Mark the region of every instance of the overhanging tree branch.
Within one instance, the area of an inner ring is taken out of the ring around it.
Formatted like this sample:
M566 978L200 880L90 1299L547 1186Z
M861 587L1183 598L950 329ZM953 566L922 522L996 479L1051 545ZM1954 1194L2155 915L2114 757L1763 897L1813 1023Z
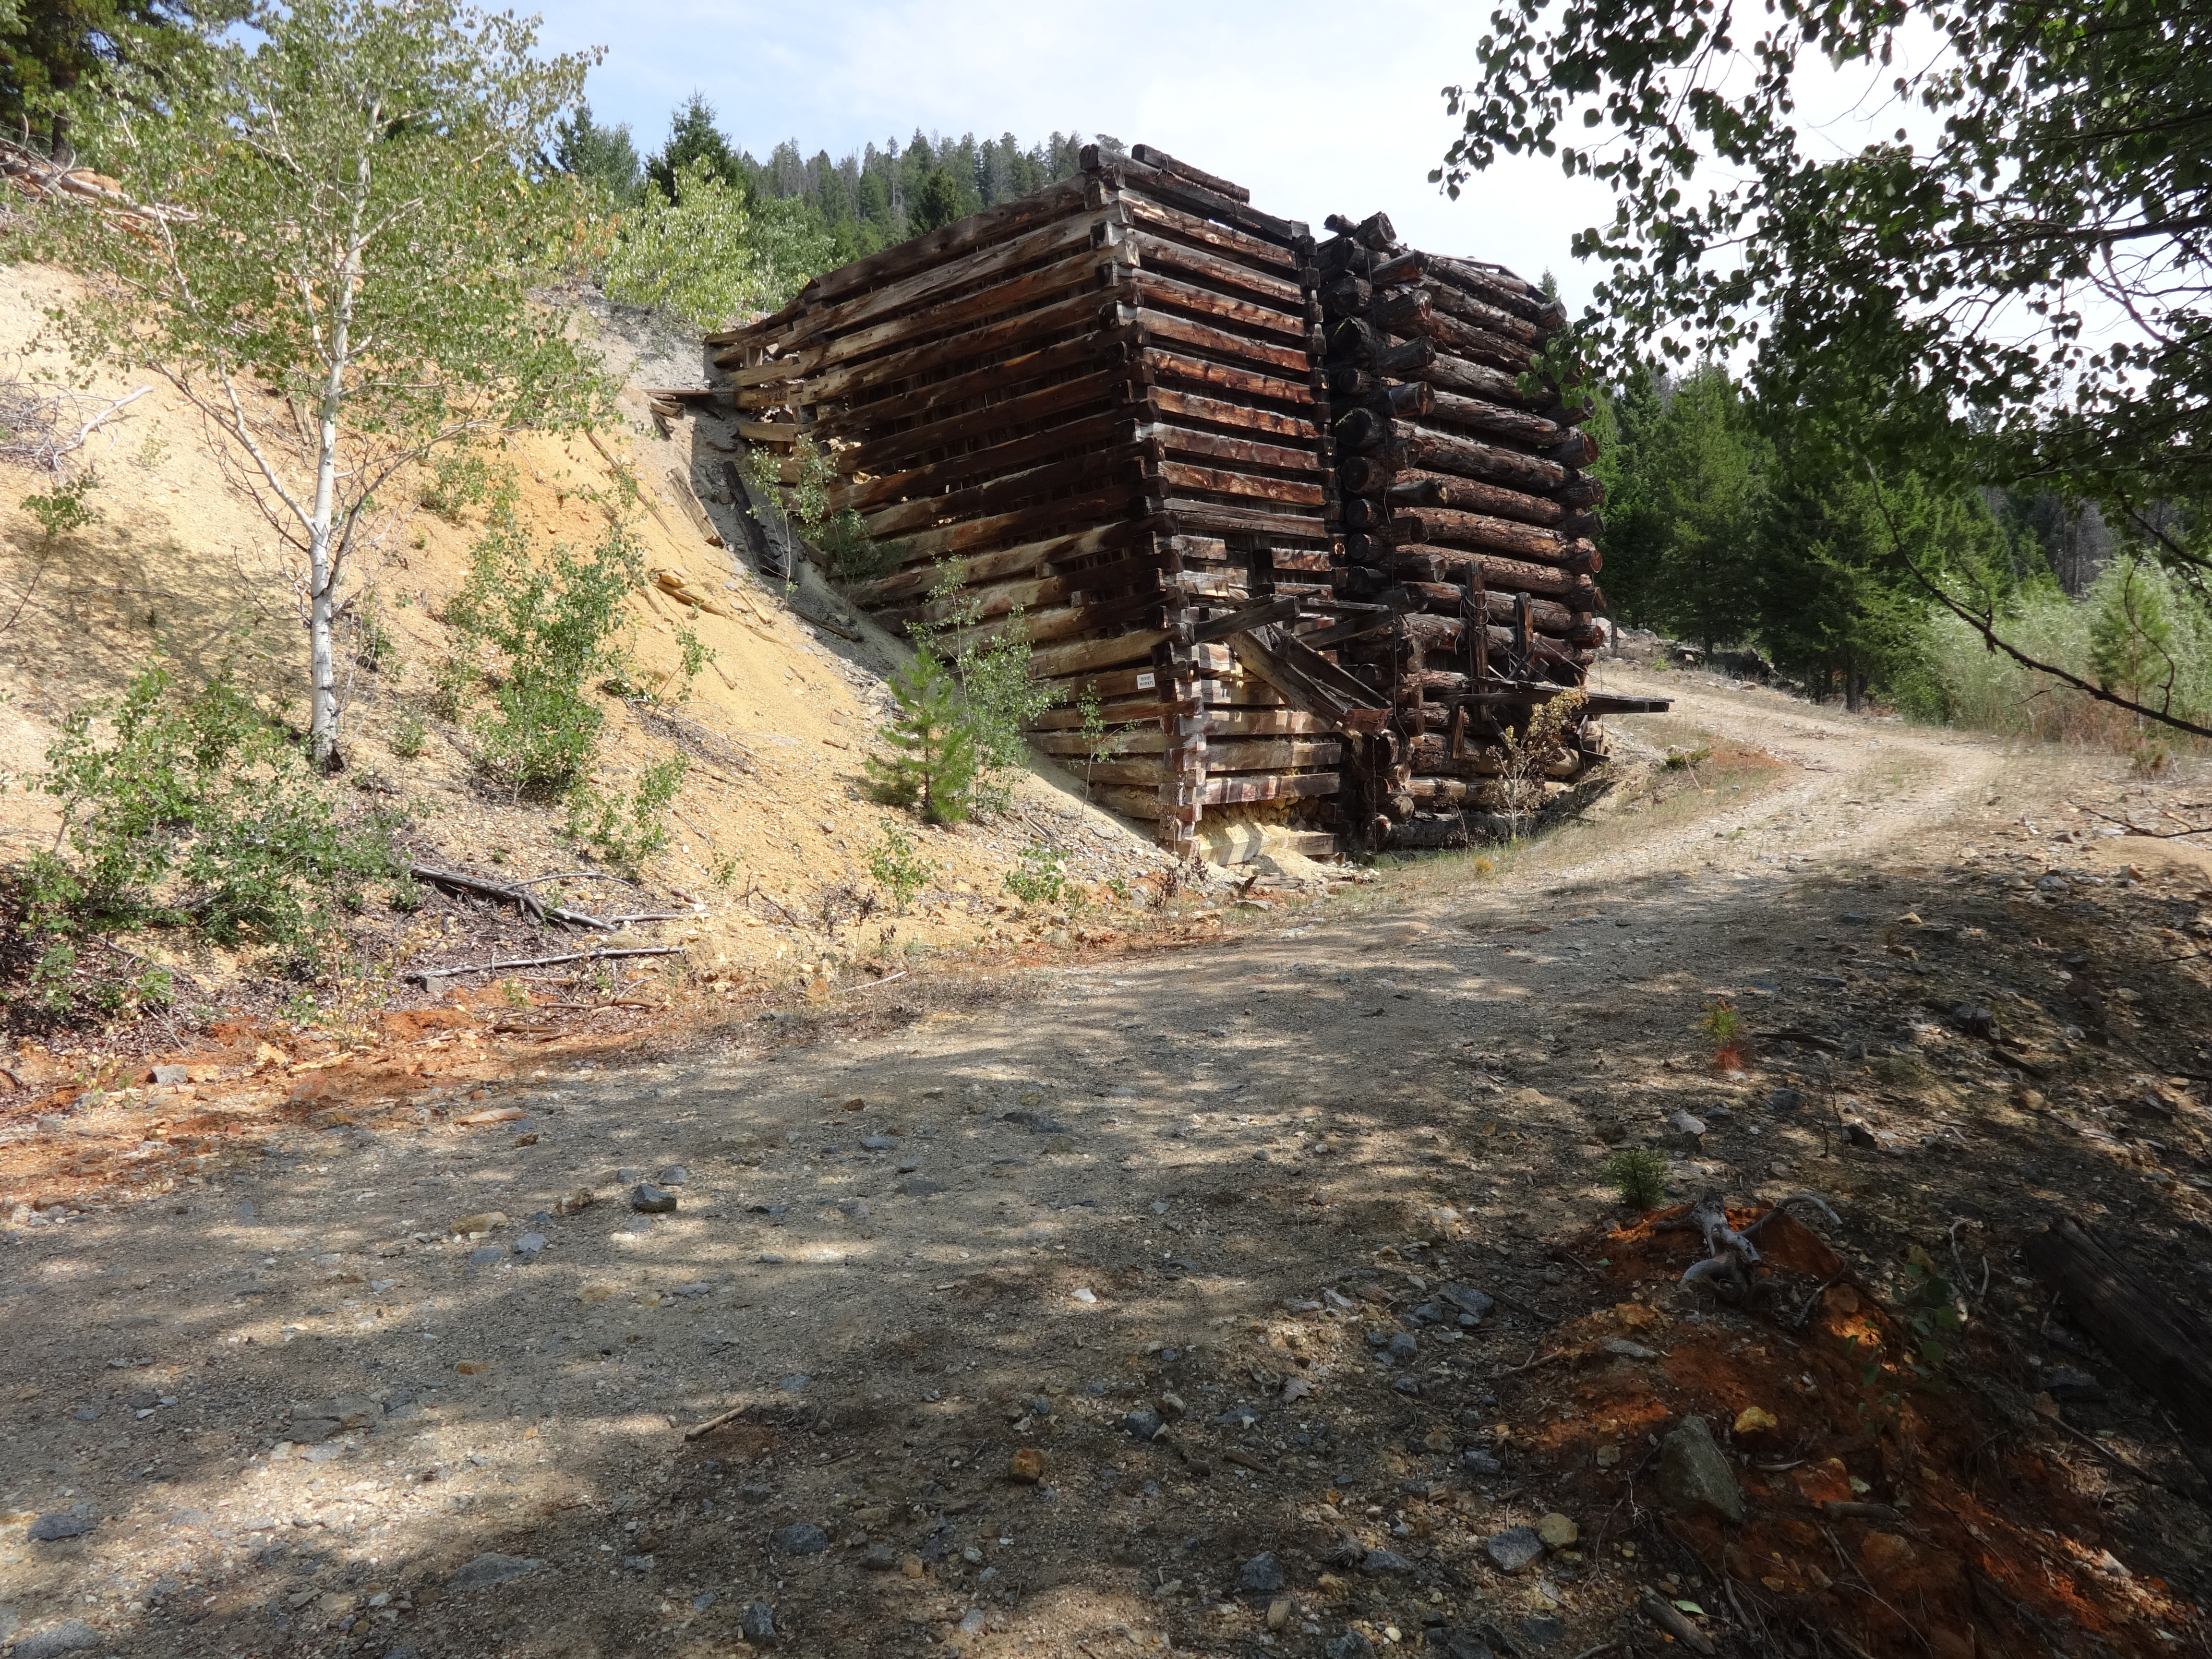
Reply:
M1878 473L1861 458L1873 489L1874 499L1897 555L1913 576L1939 603L1980 634L1987 648L2004 654L2024 667L2045 675L2100 701L2176 730L2201 738L2212 738L2212 726L2204 726L2118 695L2062 667L2034 659L1999 636L1995 630L1993 612L1973 613L1954 599L1948 592L1926 573L1909 552L1889 508Z

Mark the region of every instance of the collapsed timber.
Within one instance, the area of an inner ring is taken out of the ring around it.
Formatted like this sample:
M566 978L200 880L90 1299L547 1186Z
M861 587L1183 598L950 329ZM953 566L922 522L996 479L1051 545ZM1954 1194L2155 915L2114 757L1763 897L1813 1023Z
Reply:
M1079 175L814 279L781 311L712 341L744 416L740 436L779 455L787 487L826 465L830 508L857 516L864 556L825 561L849 598L887 627L952 626L946 645L1018 629L1061 701L1036 721L1032 741L1079 774L1101 805L1157 823L1164 843L1224 858L1231 847L1314 854L1466 845L1473 822L1569 788L1605 755L1601 715L1666 706L1583 690L1600 629L1595 446L1541 370L1564 311L1505 270L1403 247L1385 216L1328 222L1329 240L1253 207L1245 189L1140 144L1125 157L1085 150Z

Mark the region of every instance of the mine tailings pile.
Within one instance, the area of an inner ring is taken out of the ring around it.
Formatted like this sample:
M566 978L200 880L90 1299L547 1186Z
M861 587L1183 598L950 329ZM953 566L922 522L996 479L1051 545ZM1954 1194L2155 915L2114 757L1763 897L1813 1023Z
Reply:
M1079 175L814 279L781 311L710 341L747 416L741 435L780 454L787 487L827 464L830 508L858 514L872 546L821 560L852 600L887 626L962 622L940 648L1012 627L1032 643L1036 672L1066 693L1032 733L1112 810L1156 823L1164 843L1189 845L1209 817L1261 831L1210 845L1323 853L1465 844L1471 814L1503 810L1509 734L1525 732L1537 707L1583 684L1597 644L1595 447L1553 388L1519 389L1564 312L1504 269L1402 248L1381 214L1317 244L1305 224L1263 213L1237 185L1140 144L1125 157L1085 149ZM1666 707L1656 700L1589 696L1542 763L1544 787L1565 789L1604 753L1600 714Z

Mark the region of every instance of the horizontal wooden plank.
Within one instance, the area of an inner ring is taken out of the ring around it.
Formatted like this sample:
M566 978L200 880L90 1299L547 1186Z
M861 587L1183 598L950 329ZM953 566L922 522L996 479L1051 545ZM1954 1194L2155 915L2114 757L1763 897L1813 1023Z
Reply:
M834 459L838 471L848 477L860 472L889 475L913 458L952 445L972 447L999 433L1036 425L1077 411L1091 413L1124 408L1133 401L1135 391L1125 370L1114 368L995 400L985 407L966 409L839 451Z
M1266 413L1272 420L1289 420L1312 430L1318 428L1315 411L1317 400L1310 383L1147 346L1139 350L1135 366L1139 381L1154 384L1162 389L1176 388L1176 395L1191 395L1183 388L1203 387L1204 392L1234 400L1231 406L1252 414ZM1263 409L1268 402L1288 406L1285 410Z
M1291 343L1255 338L1170 313L1146 310L1116 301L1114 321L1124 337L1140 349L1176 346L1310 383L1313 362L1305 341Z
M1036 347L1096 331L1107 338L1101 313L1115 316L1114 306L1086 284L1061 298L1011 316L1000 317L861 361L825 368L807 377L807 398L823 409L818 418L829 435L845 436L844 416L835 406L841 399L858 404L878 396L885 388L972 362L988 367L1018 347ZM864 408L855 418L856 436L869 435L866 422L870 417Z
M1090 251L1100 216L1088 210L1076 210L1024 235L943 261L894 282L871 287L842 301L810 308L783 337L787 343L803 345L824 334L842 335L886 319L925 314L949 296L1077 250Z
M1123 518L1134 518L1147 510L1140 485L1120 481L1073 497L1039 502L901 535L898 551L904 564L919 564L946 556L982 553L1012 546L1046 533L1073 532L1073 528Z
M939 565L924 563L877 580L856 585L847 591L854 602L870 606L892 604L928 592L947 572L956 585L964 586L1016 576L1048 567L1056 559L1079 559L1127 547L1152 527L1139 523L1117 523Z
M1097 289L1101 258L1087 247L1060 261L961 297L919 318L892 319L834 338L823 347L822 366L825 369L904 347L918 345L957 332L1003 313L1035 307L1058 298Z
M1121 212L1138 223L1199 243L1217 252L1297 283L1303 270L1295 254L1289 249L1223 224L1196 216L1144 195L1133 193L1121 197L1115 204Z
M1141 269L1167 273L1279 310L1304 325L1309 296L1297 282L1263 272L1239 261L1141 229L1128 234Z
M1002 509L1031 503L1041 493L1075 488L1088 481L1127 472L1133 478L1137 466L1153 453L1147 445L1123 444L1092 453L994 478L986 483L921 500L904 501L866 516L863 520L871 536L881 538L939 524L941 520L988 516Z
M1160 478L1171 489L1199 490L1249 496L1280 504L1320 507L1328 498L1320 483L1273 478L1222 469L1206 469L1170 459L1158 468Z
M1217 325L1229 324L1269 339L1290 341L1304 349L1312 329L1303 314L1293 316L1274 307L1249 301L1232 299L1171 276L1140 270L1128 275L1121 290L1132 295L1134 304L1147 310L1160 308L1189 313Z
M887 434L902 423L923 420L959 404L983 398L1006 399L1030 382L1055 378L1095 366L1121 354L1112 335L1101 331L1065 338L1010 356L994 353L992 361L968 371L919 384L878 380L855 388L856 396L834 412L817 406L817 420L838 435L864 443Z
M1089 790L1089 798L1095 804L1122 816L1146 821L1158 820L1163 815L1163 807L1157 791L1093 784Z
M1107 639L1075 641L1036 651L1032 659L1031 670L1039 678L1054 678L1115 666L1151 656L1154 647L1170 639L1164 631L1147 629Z
M1316 438L1312 447L1304 449L1231 436L1210 430L1162 422L1145 424L1139 428L1139 435L1156 440L1168 454L1200 458L1239 471L1248 468L1270 469L1303 475L1316 489L1322 489L1323 472Z
M1243 776L1207 776L1200 798L1206 805L1250 804L1270 800L1326 798L1336 795L1341 787L1340 774L1334 769L1310 773Z
M1317 422L1309 416L1285 414L1255 407L1248 403L1231 402L1156 386L1139 395L1158 418L1212 423L1236 428L1247 434L1264 434L1286 441L1317 462L1320 433Z

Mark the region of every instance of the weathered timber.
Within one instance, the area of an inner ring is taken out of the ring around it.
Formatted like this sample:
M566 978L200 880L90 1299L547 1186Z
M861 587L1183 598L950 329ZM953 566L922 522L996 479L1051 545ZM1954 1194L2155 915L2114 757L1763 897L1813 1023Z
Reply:
M1303 316L1291 316L1263 305L1223 295L1170 276L1141 270L1130 273L1121 289L1138 305L1185 312L1218 323L1231 324L1269 337L1287 339L1303 345L1310 329Z
M1310 432L1316 429L1310 412L1316 399L1309 384L1153 348L1140 348L1133 368L1140 382L1153 386L1158 392L1179 397L1193 396L1160 384L1169 381L1196 385L1224 398L1233 398L1243 423L1265 422L1270 429ZM1286 414L1261 406L1266 404L1281 404L1302 413ZM1288 423L1276 428L1276 421Z
M1310 240L1308 228L1303 222L1278 217L1194 185L1176 174L1123 158L1107 159L1096 155L1096 146L1087 146L1082 153L1085 171L1096 173L1097 184L1108 191L1135 188L1165 203L1217 220L1286 247L1297 247Z
M1192 241L1218 254L1296 280L1306 272L1296 251L1139 194L1124 194L1103 210L1110 215L1119 214L1129 223L1164 232Z
M1326 501L1326 494L1315 471L1315 482L1267 477L1218 469L1204 469L1168 459L1158 466L1158 476L1170 488L1252 496L1274 502L1318 507ZM1319 529L1318 522L1308 527L1310 532Z
M1401 422L1388 423L1389 430L1376 440L1405 458L1406 465L1492 482L1530 493L1552 493L1567 483L1568 469L1556 462L1431 428Z
M1418 283L1435 311L1469 325L1486 333L1529 347L1540 347L1551 331L1531 321L1475 297L1443 272L1425 272Z
M1126 368L1115 367L974 408L949 413L924 423L840 450L834 458L837 471L848 476L862 472L884 476L912 458L954 446L968 450L995 434L1028 427L1077 411L1106 410L1131 399L1132 388Z
M869 395L887 386L903 385L977 359L987 366L1006 351L1097 329L1102 334L1100 295L1086 285L1072 295L1038 308L985 322L865 362L829 368L806 379L806 397L828 407L854 393ZM838 416L825 416L824 426L830 435L843 435Z
M1060 561L1073 562L1125 547L1147 531L1164 527L1157 521L1110 524L1069 535L1057 537L951 562L948 568L932 562L853 586L847 591L854 603L871 607L893 603L910 595L927 592L950 570L952 581L963 586L1011 577L1041 568L1050 569Z
M951 520L986 514L1027 503L1048 492L1073 488L1106 477L1136 476L1135 469L1143 462L1158 459L1152 446L1132 442L1019 471L927 499L907 501L863 518L869 534L878 538Z
M1512 490L1501 486L1441 473L1410 470L1392 474L1387 484L1387 499L1393 507L1446 508L1501 518L1563 531L1572 514L1554 498Z
M2185 1430L2207 1447L2212 1447L2212 1328L2199 1316L2129 1268L2101 1240L2072 1216L2060 1215L2024 1243L2021 1253L2031 1272L2061 1298L2066 1316L2088 1333L2137 1386L2166 1405Z
M1006 436L994 447L950 454L902 471L856 478L825 486L824 495L833 509L850 508L868 515L893 503L924 501L1000 479L1027 475L1056 460L1073 461L1102 450L1139 443L1143 434L1129 410L1112 409L1088 415L1072 411L1072 418L1015 436Z
M1041 678L1056 678L1149 658L1154 647L1171 637L1164 630L1149 629L1102 639L1076 641L1037 651L1032 656L1031 671Z
M1308 447L1296 448L1164 422L1151 422L1139 428L1139 434L1159 443L1168 454L1201 458L1239 468L1254 467L1286 471L1308 477L1318 490L1322 476L1317 434L1310 435Z
M1393 410L1396 413L1418 417L1425 415L1437 422L1481 434L1546 453L1567 439L1569 429L1540 415L1455 392L1433 390L1425 382L1418 382L1431 393L1425 409Z
M817 424L836 434L864 441L886 434L894 423L925 419L951 406L985 398L1001 402L1027 383L1094 367L1118 355L1117 343L1105 331L1097 330L1008 357L943 379L899 387L866 403L816 404Z
M898 282L875 287L842 301L811 307L775 337L786 346L808 344L827 334L842 335L896 316L902 316L934 299L1008 276L1025 267L1059 259L1076 250L1088 254L1094 242L1095 216L1085 213L1071 215L1029 234L918 271Z
M1132 147L1129 154L1139 162L1181 178L1235 203L1248 205L1251 200L1249 190L1218 175L1200 169L1152 146L1139 143Z
M1276 598L1261 600L1226 614L1214 617L1189 625L1189 638L1194 643L1228 639L1231 635L1260 626L1291 621L1299 614L1299 603L1294 599Z
M1271 684L1291 707L1314 716L1332 730L1348 732L1379 731L1389 706L1370 688L1279 628L1262 628L1231 636L1229 645L1246 670Z
M1287 414L1155 386L1142 393L1136 409L1141 418L1211 424L1237 428L1243 432L1279 438L1301 448L1303 467L1318 465L1314 446L1319 441L1318 427L1310 415Z
M1461 258L1431 254L1425 262L1425 270L1453 282L1471 295L1534 322L1547 334L1564 327L1567 318L1565 307L1559 301L1545 299L1540 289L1499 267Z
M1531 399L1520 392L1517 374L1456 357L1438 354L1419 367L1407 371L1411 377L1419 379L1439 389L1501 404L1517 403L1524 406L1549 399Z
M1106 307L1108 320L1125 340L1142 349L1168 344L1228 360L1232 363L1309 379L1311 359L1305 344L1256 339L1191 319L1143 310L1117 301Z
M962 296L921 317L894 318L830 339L821 349L824 369L909 344L916 344L961 331L1006 313L1030 308L1054 298L1097 288L1101 274L1114 270L1110 262L1086 246L1058 262Z
M1425 525L1427 543L1498 550L1521 558L1593 574L1601 567L1595 546L1544 526L1450 508L1413 507L1400 509Z
M1170 238L1139 229L1127 233L1129 242L1144 270L1171 273L1183 278L1231 291L1232 295L1259 300L1287 313L1303 318L1307 301L1299 284L1203 249L1191 247Z
M811 306L830 304L846 296L878 287L1037 225L1054 221L1082 209L1088 191L1080 176L1054 184L1031 195L999 205L811 279L785 307L739 334L770 335Z
M902 566L924 563L948 555L980 552L1066 530L1072 526L1139 513L1144 498L1140 486L1118 483L1111 487L964 521L940 525L900 537L897 546Z

